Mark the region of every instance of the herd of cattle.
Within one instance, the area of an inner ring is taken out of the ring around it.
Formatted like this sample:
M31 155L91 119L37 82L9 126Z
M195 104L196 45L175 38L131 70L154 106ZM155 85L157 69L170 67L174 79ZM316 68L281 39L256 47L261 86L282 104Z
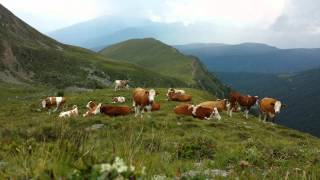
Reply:
M259 108L260 114L259 118L265 121L269 118L274 122L276 116L285 105L278 100L273 98L266 97L260 100L257 96L252 96L248 95L244 96L237 92L231 92L229 95L229 99L218 100L214 101L206 101L196 105L189 104L185 103L192 100L192 96L187 94L184 90L169 88L166 95L169 101L185 102L174 108L174 112L179 115L186 115L201 119L221 119L219 112L227 111L228 115L232 118L232 113L244 109L244 115L248 120L248 114L251 107L257 105ZM100 114L105 114L111 116L123 116L128 115L134 112L136 117L140 115L142 118L144 112L148 112L160 110L160 104L155 101L155 97L159 94L153 89L148 90L141 88L135 88L132 93L133 103L132 107L126 106L120 106L97 103L93 101L89 101L86 106L87 110L83 115L85 117ZM48 97L42 100L42 107L50 111L51 108L55 107L54 112L63 106L66 101L66 97ZM67 117L78 116L79 113L78 108L75 104L71 110L59 113L59 117ZM115 92L121 88L125 88L129 89L128 80L115 80ZM124 97L114 97L111 103L123 103L126 101Z

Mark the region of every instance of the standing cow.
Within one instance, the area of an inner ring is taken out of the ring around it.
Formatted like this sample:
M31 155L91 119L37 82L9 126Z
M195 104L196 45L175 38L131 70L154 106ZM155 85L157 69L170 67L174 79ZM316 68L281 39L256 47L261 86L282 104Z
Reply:
M119 89L124 88L129 89L129 84L130 80L115 80L115 91L117 91Z
M52 111L54 112L56 111L64 105L66 101L66 98L64 97L46 97L46 98L42 100L41 105L42 103L42 108L44 108L48 110L50 115L51 112L50 109L53 107L57 107Z
M229 95L230 108L228 110L230 116L232 116L232 111L234 112L238 110L238 105L237 107L238 102L237 104L239 97L242 95L238 92L231 92Z
M133 92L133 105L135 112L135 117L136 117L140 114L142 119L144 111L145 107L146 108L148 113L150 113L152 108L152 105L154 101L156 95L156 91L153 89L147 90L140 88L136 88Z
M258 96L253 96L247 95L249 96L240 96L237 101L239 105L243 108L244 108L244 116L245 116L247 120L248 118L248 114L252 106L253 106L258 103ZM230 113L232 112L231 110Z
M263 118L264 122L266 122L268 117L271 118L272 122L275 122L275 119L276 115L280 113L281 108L285 108L286 106L287 105L280 103L282 102L278 100L273 98L265 97L267 98L263 98L259 103L259 108L260 112L259 119Z

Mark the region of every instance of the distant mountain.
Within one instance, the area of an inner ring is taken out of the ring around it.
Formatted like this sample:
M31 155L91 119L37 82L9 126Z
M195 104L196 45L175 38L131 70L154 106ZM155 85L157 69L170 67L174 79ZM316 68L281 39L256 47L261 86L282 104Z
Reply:
M291 73L311 69L320 66L320 49L280 49L263 44L251 43L245 43L236 45L212 44L201 44L179 45L175 47L185 54L188 55L193 55L199 57L202 62L212 71L231 72L241 72L264 73Z
M294 74L284 74L280 75L270 74L246 73L239 73L221 72L215 73L223 82L244 93L261 97L269 96L278 98L288 105L288 107L282 111L278 119L279 123L292 128L307 132L320 137L320 108L319 104L320 100L320 68L316 69L305 71Z
M205 89L214 93L218 96L223 97L228 90L225 86L221 84L219 80L208 72L198 59L194 57L188 57L182 54L176 49L161 42L152 38L147 38L143 39L135 39L122 42L108 47L99 52L106 57L119 60L120 61L129 62L146 68L177 79L186 83L191 87L196 87L200 88Z
M215 31L216 27L212 24L204 23L196 23L185 25L182 23L168 23L154 22L148 19L142 19L131 17L104 16L94 19L51 32L48 35L53 38L64 43L83 47L98 51L112 44L118 43L127 40L132 39L152 37L158 39L167 44L187 43L192 42L196 39L202 42L208 42L208 35Z
M136 85L163 86L185 86L185 83L175 78L163 75L129 63L121 62L112 60L94 52L82 48L65 45L58 42L42 34L22 21L0 4L0 18L1 22L0 35L0 81L5 81L11 83L15 83L42 84L62 88L72 86L91 88L98 88L110 85L114 79L125 79L129 78L135 80ZM150 77L145 77L146 73Z

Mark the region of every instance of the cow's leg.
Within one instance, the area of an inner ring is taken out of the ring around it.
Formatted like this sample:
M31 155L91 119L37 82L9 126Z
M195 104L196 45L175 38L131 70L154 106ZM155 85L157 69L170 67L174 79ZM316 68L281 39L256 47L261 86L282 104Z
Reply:
M137 117L139 113L140 106L134 106L135 112L135 117Z
M115 90L113 91L117 91L117 87L118 88L116 84L115 86Z
M151 117L151 113L152 105L150 105L146 106L146 107L148 114L149 119Z
M141 118L143 118L144 110L145 107L141 106L140 107L140 112Z
M249 111L248 109L245 109L245 115L246 119L248 119L248 115Z
M264 122L267 122L267 115L268 114L264 113Z

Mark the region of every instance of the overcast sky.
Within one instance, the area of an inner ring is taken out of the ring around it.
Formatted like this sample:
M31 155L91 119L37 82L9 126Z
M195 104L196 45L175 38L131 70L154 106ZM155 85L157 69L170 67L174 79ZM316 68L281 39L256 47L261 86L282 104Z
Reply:
M292 47L320 47L320 0L0 0L0 3L6 7L19 17L40 31L45 33L104 15L129 16L143 17L154 21L168 23L175 22L179 22L183 23L187 26L192 23L203 22L211 23L226 28L226 31L242 37L230 42L241 43L236 41L251 41L267 43L285 48ZM224 33L219 42L223 41L228 39L228 33Z

